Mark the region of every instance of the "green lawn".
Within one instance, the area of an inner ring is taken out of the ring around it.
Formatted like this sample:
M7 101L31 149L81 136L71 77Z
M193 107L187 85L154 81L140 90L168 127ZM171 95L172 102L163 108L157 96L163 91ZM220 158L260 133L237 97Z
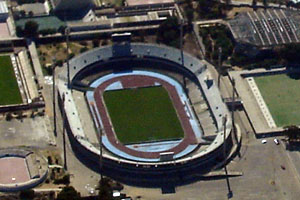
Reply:
M255 80L266 103L268 107L277 126L281 127L289 125L300 125L300 80L293 79L288 76L284 74L279 75L273 75L260 77L256 77Z
M153 141L182 138L184 133L174 107L166 90L161 86L159 87L155 87L132 89L128 89L113 91L108 91L104 92L104 100L114 127L117 137L123 144L147 142L148 141Z
M16 79L11 61L10 56L0 56L0 93L1 91L0 100L0 105L18 104L22 103L22 98L20 94L18 85Z

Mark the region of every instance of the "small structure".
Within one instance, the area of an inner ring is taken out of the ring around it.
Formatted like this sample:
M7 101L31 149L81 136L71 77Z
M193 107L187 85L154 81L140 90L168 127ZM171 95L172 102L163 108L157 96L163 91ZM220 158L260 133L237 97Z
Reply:
M46 160L40 156L29 150L22 149L18 149L14 148L15 149L0 149L0 192L13 192L31 188L41 183L46 179L48 172L48 165Z
M6 22L6 21L8 17L8 9L7 5L5 1L0 1L0 22Z

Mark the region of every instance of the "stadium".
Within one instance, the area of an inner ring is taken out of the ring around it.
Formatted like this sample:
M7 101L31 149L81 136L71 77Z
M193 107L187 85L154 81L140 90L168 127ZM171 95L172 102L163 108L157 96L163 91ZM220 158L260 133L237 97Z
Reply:
M94 49L71 59L61 70L57 82L59 104L62 111L69 138L74 151L80 160L90 167L108 176L125 183L143 186L161 186L167 183L182 184L192 181L196 178L195 174L205 174L223 165L224 160L231 152L232 143L230 114L220 95L217 85L211 78L206 66L199 60L177 49L159 45L139 43L121 42L112 45Z

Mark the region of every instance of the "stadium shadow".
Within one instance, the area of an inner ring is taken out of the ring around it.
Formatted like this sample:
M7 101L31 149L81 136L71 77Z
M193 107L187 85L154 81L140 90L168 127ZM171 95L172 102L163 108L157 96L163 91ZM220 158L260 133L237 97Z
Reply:
M183 165L176 165L168 167L148 168L139 167L133 166L126 166L118 163L114 163L112 160L103 159L103 165L101 168L99 163L91 160L71 142L71 146L75 156L80 162L90 169L97 173L101 173L105 176L107 176L121 183L128 185L140 187L155 188L161 188L168 193L167 191L172 192L174 187L190 184L202 180L215 179L215 177L210 178L203 176L210 172L220 163L220 159L216 159L208 160L205 162L192 161L187 164ZM69 137L70 141L72 139Z

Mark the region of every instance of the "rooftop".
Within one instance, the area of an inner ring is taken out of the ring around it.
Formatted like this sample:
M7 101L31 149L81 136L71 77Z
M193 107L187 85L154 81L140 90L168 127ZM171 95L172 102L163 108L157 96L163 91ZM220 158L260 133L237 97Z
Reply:
M273 46L282 44L293 43L299 42L300 38L299 37L300 25L299 21L300 17L299 13L293 11L281 10L269 9L265 11L247 12L241 13L234 19L229 21L229 26L236 41L243 43L248 43L256 46L263 47Z
M0 14L8 13L8 9L7 5L5 1L0 1Z

